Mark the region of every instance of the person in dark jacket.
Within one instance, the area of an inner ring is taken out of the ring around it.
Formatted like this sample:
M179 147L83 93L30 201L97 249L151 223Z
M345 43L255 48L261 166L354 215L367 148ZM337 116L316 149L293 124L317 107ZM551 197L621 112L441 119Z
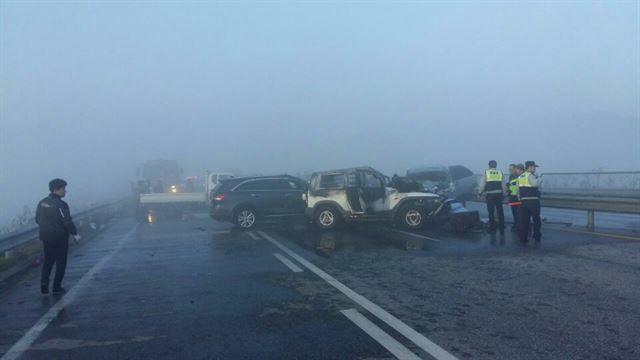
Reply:
M62 199L66 194L66 190L67 182L61 179L55 179L49 182L50 195L38 202L36 213L36 222L39 227L39 235L40 239L43 243L44 253L44 259L41 276L41 294L48 294L49 290L49 278L53 265L56 264L56 271L53 283L53 294L64 293L65 289L61 287L66 268L69 236L72 235L76 243L81 239L71 218L69 207Z

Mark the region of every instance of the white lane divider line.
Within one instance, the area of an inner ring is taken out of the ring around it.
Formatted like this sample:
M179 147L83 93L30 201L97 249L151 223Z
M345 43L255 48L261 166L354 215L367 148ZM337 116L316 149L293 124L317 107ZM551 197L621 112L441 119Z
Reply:
M274 253L273 255L292 271L295 272L303 272L303 270L291 261L282 255L278 253Z
M301 256L291 250L263 231L257 232L292 258L298 262L344 294L359 305L383 321L410 340L422 349L438 360L457 360L457 358L409 326L374 303L349 288Z
M413 233L406 231L400 230L394 229L396 230L391 230L394 232L411 236L428 240L437 242L441 242L441 240L436 238L429 237L424 235Z
M0 360L11 360L18 359L35 341L54 319L56 319L60 311L71 304L87 285L93 276L102 269L105 265L122 246L127 241L128 241L137 228L137 224L121 238L116 246L98 262L86 273L82 277L77 283L44 314L37 323L18 340L4 355Z
M386 349L390 352L397 358L401 360L415 360L420 358L399 342L385 332L355 309L341 310L342 315L343 314Z
M247 234L254 240L259 240L260 238L252 231L248 231Z

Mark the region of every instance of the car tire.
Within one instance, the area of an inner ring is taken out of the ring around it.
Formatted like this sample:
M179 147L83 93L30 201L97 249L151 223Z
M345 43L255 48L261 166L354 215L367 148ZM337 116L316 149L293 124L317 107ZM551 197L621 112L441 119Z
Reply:
M414 230L422 228L424 224L425 220L425 216L419 208L415 207L409 206L400 211L399 218L400 223L403 227L407 229Z
M251 208L241 208L236 211L234 217L234 223L239 227L245 230L251 229L255 226L257 219L257 215L255 211Z
M332 230L338 227L341 220L340 214L338 212L334 207L329 206L325 206L318 209L315 213L314 221L317 227L322 230Z

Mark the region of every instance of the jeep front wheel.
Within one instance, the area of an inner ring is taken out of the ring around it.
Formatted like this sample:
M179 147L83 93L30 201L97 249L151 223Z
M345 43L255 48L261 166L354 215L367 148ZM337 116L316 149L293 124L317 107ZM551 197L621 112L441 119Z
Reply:
M421 211L416 208L411 207L402 211L400 215L400 219L403 226L408 229L420 229L422 226L424 221L424 217Z

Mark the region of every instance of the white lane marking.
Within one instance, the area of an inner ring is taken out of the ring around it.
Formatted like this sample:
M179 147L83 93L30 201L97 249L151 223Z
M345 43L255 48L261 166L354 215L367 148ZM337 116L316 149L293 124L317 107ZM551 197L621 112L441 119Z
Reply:
M273 255L292 271L295 272L303 272L303 270L291 261L282 255L278 253L274 253Z
M93 276L103 268L104 266L131 236L137 228L137 224L121 238L116 246L98 262L60 299L41 317L39 321L14 344L4 355L0 360L11 360L18 359L35 341L53 320L56 319L60 311L71 304L86 286Z
M429 240L438 242L442 242L441 241L440 239L433 238L423 235L409 232L401 230L391 230L394 232L403 234L415 237Z
M341 310L342 315L343 314L386 349L390 352L397 358L401 360L410 360L421 359L419 357L399 342L385 332L355 309Z
M254 240L259 240L260 238L252 231L248 231L247 234Z
M403 335L438 360L457 360L457 358L410 327L400 320L369 300L355 292L304 258L300 256L263 231L257 232L277 247L321 278L340 291L352 300Z

